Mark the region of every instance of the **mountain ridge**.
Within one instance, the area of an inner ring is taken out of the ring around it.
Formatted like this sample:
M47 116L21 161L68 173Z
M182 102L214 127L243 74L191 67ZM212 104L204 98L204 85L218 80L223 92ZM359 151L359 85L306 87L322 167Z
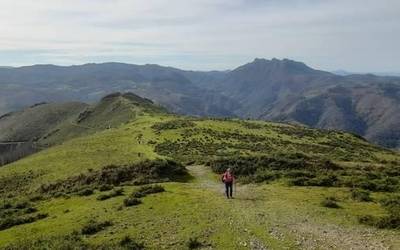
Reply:
M393 111L399 104L398 87L400 83L400 77L385 77L373 75L358 75L340 76L326 71L316 70L303 63L287 59L280 60L275 58L270 60L257 58L251 62L228 71L192 71L152 64L139 65L113 62L97 64L89 64L69 66L40 65L6 69L0 69L0 113L5 113L41 102L57 102L78 101L88 103L93 103L100 100L102 96L116 92L132 92L149 99L175 113L199 116L226 117L236 117L300 123L318 128L341 129L357 133L380 145L396 148L400 147L400 137L396 128L400 126L400 118L386 116L380 119L378 115L388 109ZM370 101L361 98L361 93L366 93L379 103L379 109L373 107ZM317 96L326 97L333 101L327 102L321 107L313 98ZM347 98L340 98L332 90L336 87L344 88ZM307 122L306 116L310 114L315 117L321 122ZM302 111L307 105L318 105L314 107ZM339 99L350 104L339 104ZM367 114L369 109L372 114Z

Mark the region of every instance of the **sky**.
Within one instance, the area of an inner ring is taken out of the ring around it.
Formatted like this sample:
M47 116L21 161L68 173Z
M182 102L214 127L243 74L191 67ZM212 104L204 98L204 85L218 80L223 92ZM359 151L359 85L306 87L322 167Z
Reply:
M113 61L140 64L152 63L196 70L220 70L231 69L257 58L287 58L303 62L315 68L327 70L336 70L340 69L356 72L400 72L400 0L394 0L163 0L0 0L0 66L16 66L38 64L50 64L67 65Z

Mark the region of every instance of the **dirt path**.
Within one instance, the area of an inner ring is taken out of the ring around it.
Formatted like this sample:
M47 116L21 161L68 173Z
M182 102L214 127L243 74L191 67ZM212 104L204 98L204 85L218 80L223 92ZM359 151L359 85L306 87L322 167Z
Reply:
M230 219L232 228L248 235L252 239L248 242L243 242L243 247L250 249L359 249L396 249L399 243L396 233L359 226L352 227L333 224L321 221L312 214L306 214L296 211L278 211L271 209L276 201L265 197L265 192L260 192L260 186L252 185L237 185L235 197L226 208L232 216ZM217 177L208 167L202 166L188 166L189 173L194 177L192 184L199 188L212 190L217 195L224 199L224 187ZM263 245L271 240L276 242L273 246ZM283 206L280 210L286 210Z

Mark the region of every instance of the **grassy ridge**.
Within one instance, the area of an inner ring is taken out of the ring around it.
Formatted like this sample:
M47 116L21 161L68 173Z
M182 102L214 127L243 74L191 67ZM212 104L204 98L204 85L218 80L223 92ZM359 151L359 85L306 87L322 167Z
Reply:
M251 244L261 244L277 249L288 247L295 248L299 244L306 249L308 243L298 239L310 233L320 240L321 236L307 228L297 229L304 234L291 232L289 224L323 227L327 225L340 225L345 233L354 234L354 241L358 240L358 217L364 215L385 216L387 212L378 203L353 201L349 188L309 187L290 187L278 179L273 185L245 185L238 190L238 201L230 204L222 196L217 176L208 170L204 175L192 174L196 178L186 183L164 183L165 192L142 198L141 203L131 207L123 207L127 194L139 191L139 187L122 184L123 192L103 199L97 199L102 193L99 188L85 196L71 195L39 201L35 201L35 209L49 216L33 223L16 226L0 231L0 248L23 238L34 240L47 235L51 237L70 235L92 220L100 222L111 221L110 225L90 236L81 236L83 242L94 246L109 243L116 244L127 235L151 249L158 249L163 246L173 249L185 249L190 238L196 237L204 246L211 245L217 248L228 248L245 249ZM42 186L62 182L81 174L100 171L107 165L131 165L147 159L161 159L170 158L183 163L198 164L236 157L262 157L290 159L294 156L303 156L310 165L330 160L333 165L344 169L363 165L369 173L384 167L389 169L400 161L399 155L391 151L377 147L356 136L342 132L315 130L296 126L264 122L216 119L202 119L155 113L142 113L128 123L90 135L73 139L6 166L0 169L0 194L8 200L28 199ZM341 208L335 211L320 206L321 200L332 195L336 197ZM385 195L374 191L371 195L375 201ZM285 236L281 239L274 234L277 230ZM400 242L391 242L395 246L400 246ZM308 222L301 222L306 217ZM359 174L356 170L353 175Z

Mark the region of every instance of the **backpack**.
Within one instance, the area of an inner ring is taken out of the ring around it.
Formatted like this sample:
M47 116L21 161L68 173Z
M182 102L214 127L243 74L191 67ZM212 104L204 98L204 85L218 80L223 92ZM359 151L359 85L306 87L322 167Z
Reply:
M234 178L233 174L226 172L225 172L222 177L222 181L225 182L231 182L235 179Z

